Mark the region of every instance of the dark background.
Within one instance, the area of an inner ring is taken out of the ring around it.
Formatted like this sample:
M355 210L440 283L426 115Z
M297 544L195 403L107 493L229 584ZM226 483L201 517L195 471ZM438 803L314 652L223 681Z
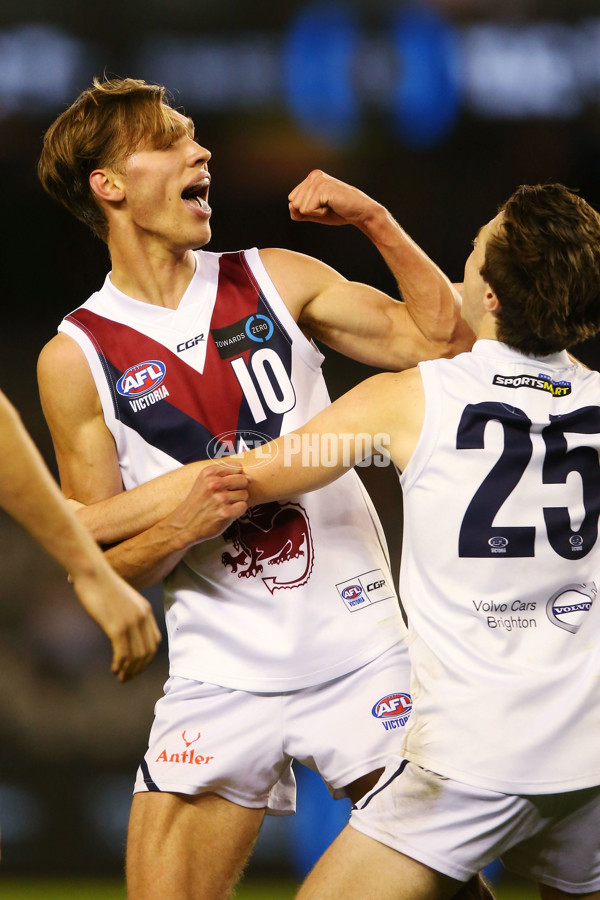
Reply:
M0 9L0 86L1 284L4 325L0 338L0 383L17 408L54 472L52 449L39 405L35 375L36 356L63 316L101 285L110 263L104 245L42 193L35 170L45 128L96 75L126 75L164 83L195 122L198 140L211 150L213 251L253 246L281 246L316 255L346 275L396 295L395 283L367 239L352 230L289 222L286 194L313 168L321 168L379 198L454 281L460 281L473 234L519 184L561 180L600 209L600 3L589 0L438 0L427 5L377 0L312 6L299 2L251 4L240 0L103 2L99 8L73 0L3 0ZM166 677L165 649L143 677L123 687L110 679L108 642L78 606L63 576L13 523L3 516L0 520L0 812L5 872L119 872L133 775L145 747L154 704ZM393 471L363 471L387 532L395 569L400 555L401 503ZM293 832L266 826L253 866L272 871L293 867ZM328 351L325 374L334 397L371 372ZM582 360L597 368L600 345L594 340L574 349Z

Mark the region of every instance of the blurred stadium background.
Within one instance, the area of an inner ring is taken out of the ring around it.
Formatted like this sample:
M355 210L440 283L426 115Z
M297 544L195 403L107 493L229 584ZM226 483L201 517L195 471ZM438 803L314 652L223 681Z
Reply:
M249 246L284 246L320 257L347 276L395 292L393 280L365 238L349 230L290 223L286 195L312 168L320 167L378 197L455 281L460 279L472 236L518 184L560 180L600 205L600 0L428 0L352 0L250 4L241 0L127 0L106 0L98 7L75 0L2 0L0 7L0 180L2 187L1 291L5 321L0 337L0 383L16 406L52 468L54 458L36 393L35 364L40 347L54 334L58 321L102 283L108 264L105 247L44 195L36 180L35 167L45 127L97 75L127 75L164 83L196 122L199 140L212 151L213 250L231 250ZM110 678L108 646L95 625L80 611L62 575L6 517L0 516L0 811L3 851L0 898L123 898L122 857L132 781L167 670L165 649L142 678L122 687ZM243 900L293 896L293 885L347 818L348 806L333 802L308 771L299 769L299 813L295 818L267 820L240 895ZM362 470L387 531L395 570L400 558L401 501L393 472ZM371 372L328 351L325 373L333 396ZM488 871L501 897L533 897L494 866ZM582 360L597 368L600 348L595 340L575 349ZM160 619L159 597L151 594Z

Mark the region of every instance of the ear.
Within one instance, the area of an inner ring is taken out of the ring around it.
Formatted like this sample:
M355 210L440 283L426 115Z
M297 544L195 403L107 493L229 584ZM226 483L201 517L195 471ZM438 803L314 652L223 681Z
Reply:
M489 285L488 285L485 292L483 304L486 312L490 312L496 315L500 309L501 304L496 295Z
M118 202L123 200L125 196L124 186L122 180L118 174L109 169L97 169L92 172L89 177L90 186L92 191L97 198L109 202Z

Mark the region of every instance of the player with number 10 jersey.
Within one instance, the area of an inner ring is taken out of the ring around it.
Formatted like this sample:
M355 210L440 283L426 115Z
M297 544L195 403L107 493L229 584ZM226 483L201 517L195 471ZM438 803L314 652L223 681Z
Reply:
M322 353L302 333L278 294L255 249L233 253L195 252L196 272L176 311L137 302L114 288L108 275L103 288L63 320L58 329L76 340L86 355L102 403L104 418L115 440L125 490L187 463L212 457L218 458L273 439L301 425L330 403L321 371ZM194 546L165 582L166 619L169 634L170 674L242 690L276 692L320 684L361 667L397 642L404 629L392 583L384 539L374 509L354 470L319 492L251 509L220 536ZM337 632L344 640L331 640Z

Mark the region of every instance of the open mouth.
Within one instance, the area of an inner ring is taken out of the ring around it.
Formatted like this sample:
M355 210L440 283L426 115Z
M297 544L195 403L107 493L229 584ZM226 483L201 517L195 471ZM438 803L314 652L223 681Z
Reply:
M196 210L199 209L209 214L212 210L207 202L210 184L210 179L206 177L183 190L181 194L182 199L187 205Z

